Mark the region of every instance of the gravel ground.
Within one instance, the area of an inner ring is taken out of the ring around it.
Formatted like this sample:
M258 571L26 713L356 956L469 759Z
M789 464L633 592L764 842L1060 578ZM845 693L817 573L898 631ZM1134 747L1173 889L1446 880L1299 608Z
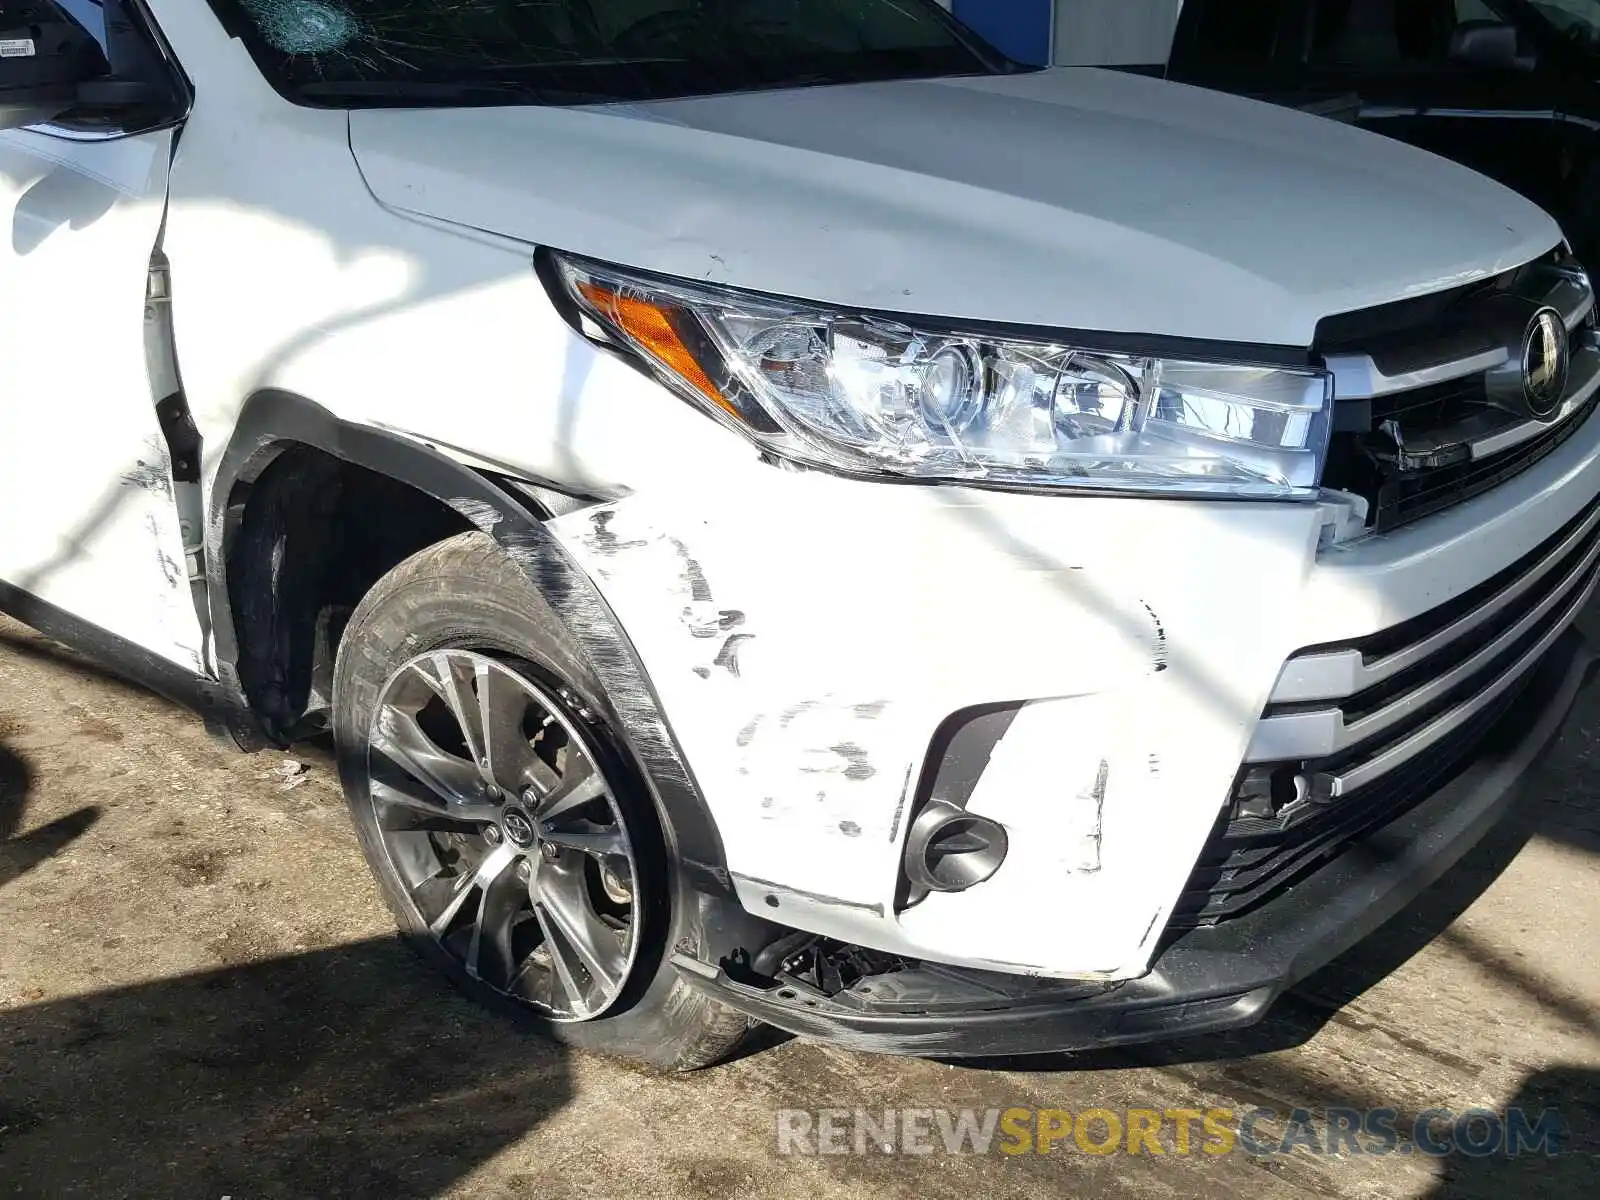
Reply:
M1285 1001L1255 1030L1141 1051L980 1064L880 1059L772 1037L734 1064L669 1080L538 1042L479 1012L418 967L398 943L354 842L325 750L239 757L213 745L193 717L0 618L0 1193L26 1196L279 1197L564 1196L983 1197L1058 1195L1488 1197L1600 1196L1600 690L1590 695L1542 766L1524 808L1406 915ZM1164 1154L1085 1154L1068 1140L1050 1154L779 1156L778 1110L836 1108L1210 1109L1397 1108L1403 1130L1426 1108L1558 1108L1570 1134L1556 1157L1179 1153L1169 1131Z

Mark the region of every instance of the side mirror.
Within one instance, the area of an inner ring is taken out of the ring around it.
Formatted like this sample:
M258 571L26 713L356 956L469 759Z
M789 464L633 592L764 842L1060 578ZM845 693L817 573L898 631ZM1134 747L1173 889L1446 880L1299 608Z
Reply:
M51 0L0 0L0 129L10 129L48 121L80 103L81 89L107 77L111 69L97 41Z
M1516 26L1488 20L1461 21L1453 30L1449 50L1449 59L1455 62L1484 68L1508 70L1532 70L1536 64L1532 56L1521 54L1519 34Z

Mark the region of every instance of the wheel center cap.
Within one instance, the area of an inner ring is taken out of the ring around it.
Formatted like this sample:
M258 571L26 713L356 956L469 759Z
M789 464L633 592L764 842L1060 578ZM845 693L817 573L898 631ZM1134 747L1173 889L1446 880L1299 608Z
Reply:
M503 810L500 819L500 826L507 840L521 848L531 847L536 839L536 831L534 823L527 813L519 807L510 806Z

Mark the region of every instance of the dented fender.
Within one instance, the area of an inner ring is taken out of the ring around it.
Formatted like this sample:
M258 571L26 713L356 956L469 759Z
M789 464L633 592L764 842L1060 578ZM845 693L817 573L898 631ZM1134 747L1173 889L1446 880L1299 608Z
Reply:
M590 579L524 502L491 479L415 439L340 419L307 396L266 388L248 399L214 475L207 519L207 579L221 681L236 709L248 710L238 671L239 649L227 572L230 517L239 497L278 455L296 446L311 446L405 483L447 505L496 542L521 569L583 646L614 710L616 729L644 770L684 887L716 899L732 892L715 821L707 811L634 652Z

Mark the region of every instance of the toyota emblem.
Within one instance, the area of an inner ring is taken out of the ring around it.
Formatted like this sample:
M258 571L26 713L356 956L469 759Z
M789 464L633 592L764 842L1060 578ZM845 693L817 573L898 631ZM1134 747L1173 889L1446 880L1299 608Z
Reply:
M527 848L535 842L536 830L531 818L519 808L511 807L503 811L500 822L506 838L513 844L520 848Z
M1535 314L1524 335L1522 351L1522 375L1524 396L1530 412L1537 418L1548 418L1557 411L1566 392L1570 366L1570 349L1565 320L1554 308L1543 308Z

